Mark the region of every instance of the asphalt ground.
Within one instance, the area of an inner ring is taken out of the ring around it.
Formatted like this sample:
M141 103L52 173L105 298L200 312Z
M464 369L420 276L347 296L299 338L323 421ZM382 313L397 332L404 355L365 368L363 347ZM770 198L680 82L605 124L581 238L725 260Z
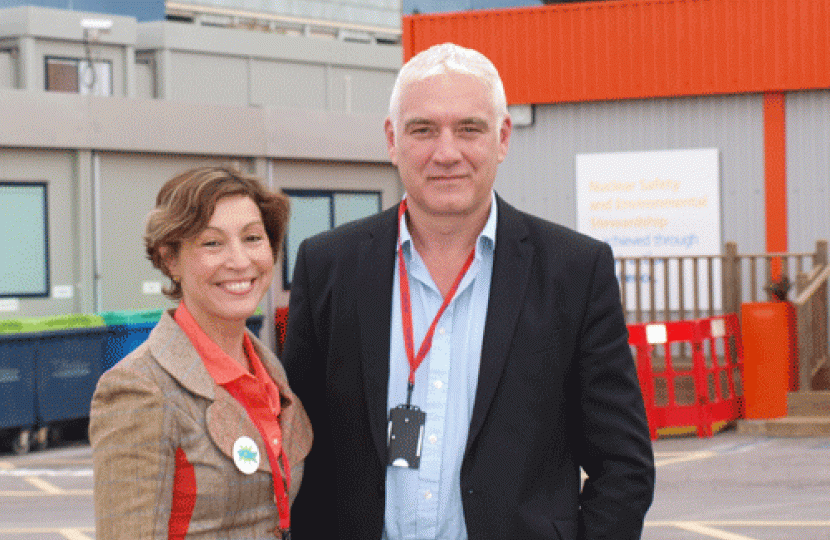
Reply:
M647 517L643 540L830 540L830 438L788 439L741 435L725 430L711 438L677 437L660 439L654 442L658 477L655 501ZM0 453L0 540L87 540L95 538L92 493L92 460L89 445L83 440L63 442L45 450L34 450L21 457L6 450Z

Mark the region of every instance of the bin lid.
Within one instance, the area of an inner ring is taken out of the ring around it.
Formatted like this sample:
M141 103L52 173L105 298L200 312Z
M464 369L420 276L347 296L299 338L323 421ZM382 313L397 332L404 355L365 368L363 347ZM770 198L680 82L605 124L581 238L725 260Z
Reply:
M106 325L101 317L97 315L85 314L67 314L63 315L34 318L28 320L25 331L36 332L58 331L70 329L102 327Z
M129 325L147 323L157 323L160 319L164 311L163 309L155 309L151 310L129 310L104 312L100 314L106 325Z
M0 321L0 334L8 334L19 333L24 331L24 322L20 319L5 319Z

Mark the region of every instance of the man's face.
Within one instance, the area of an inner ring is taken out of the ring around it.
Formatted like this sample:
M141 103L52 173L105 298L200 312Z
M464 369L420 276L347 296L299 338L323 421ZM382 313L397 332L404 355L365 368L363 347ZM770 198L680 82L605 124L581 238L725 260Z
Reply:
M451 73L432 76L405 86L401 94L397 134L393 129L391 119L387 119L385 127L390 158L398 168L407 196L408 207L430 216L468 216L490 205L490 194L496 175L498 165L506 156L511 129L511 122L509 116L500 124L487 87L478 79L470 75Z

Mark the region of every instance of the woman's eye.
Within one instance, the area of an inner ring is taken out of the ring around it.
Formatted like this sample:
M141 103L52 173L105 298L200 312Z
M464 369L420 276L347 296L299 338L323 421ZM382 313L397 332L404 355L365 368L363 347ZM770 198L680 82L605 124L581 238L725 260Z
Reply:
M215 240L207 240L202 242L202 246L205 247L216 247L220 245L219 241Z
M258 242L262 240L262 236L260 235L249 235L244 239L248 242Z

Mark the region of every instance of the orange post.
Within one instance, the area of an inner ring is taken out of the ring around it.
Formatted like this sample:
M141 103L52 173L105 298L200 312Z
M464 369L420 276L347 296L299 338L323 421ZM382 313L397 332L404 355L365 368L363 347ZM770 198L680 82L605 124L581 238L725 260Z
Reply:
M790 385L790 366L794 351L793 329L795 322L794 310L792 305L786 302L743 303L741 310L744 357L744 370L743 385L745 418L754 419L776 418L787 415L787 395Z

